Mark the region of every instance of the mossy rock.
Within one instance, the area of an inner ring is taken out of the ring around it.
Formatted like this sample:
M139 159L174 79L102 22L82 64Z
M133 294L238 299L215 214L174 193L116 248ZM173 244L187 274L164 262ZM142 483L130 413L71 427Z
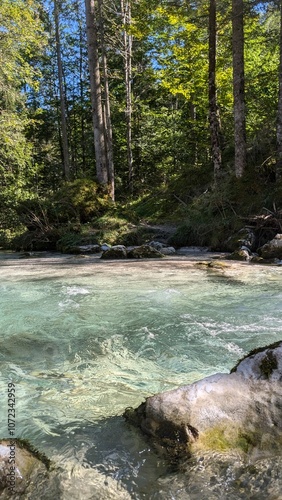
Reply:
M235 250L234 252L226 257L226 259L231 260L244 261L248 261L250 260L250 256L247 250L243 249L238 249L240 250Z
M279 351L275 351L282 348L282 341L278 341L265 347L260 347L253 350L247 355L238 361L238 363L232 369L230 373L239 372L243 372L247 369L247 373L252 373L252 377L260 379L265 379L269 380L274 374L274 378L281 378L281 367L279 370L279 364L277 358L277 353L279 356ZM275 377L275 373L277 370L276 377Z
M148 245L142 245L131 250L127 253L128 258L136 259L159 258L163 258L164 256L163 254L154 248Z
M251 262L257 264L261 264L265 263L264 259L261 257L257 255L255 255L251 257Z
M230 424L227 426L221 425L208 429L201 433L200 433L198 441L195 443L193 451L206 450L225 452L228 452L232 450L238 450L238 452L248 453L259 441L261 437L258 433L252 432L246 432L238 426Z
M101 259L107 260L116 259L126 259L127 257L127 252L126 248L122 245L117 245L110 248L110 249L103 252L101 256Z
M230 374L222 373L215 374L193 383L149 397L135 410L127 410L124 415L128 421L137 426L147 435L151 437L153 443L157 442L167 450L169 457L185 452L188 457L198 452L213 451L232 453L236 450L240 456L250 455L257 453L280 453L282 442L281 414L282 400L280 383L282 375L281 361L282 357L282 341L252 351L236 365Z
M230 265L223 261L213 260L215 261L200 261L195 264L197 267L202 268L209 269L224 270L230 268Z
M27 490L35 488L38 480L41 484L46 481L46 489L49 477L48 472L51 466L50 460L43 454L39 452L25 440L15 439L5 440L0 440L0 488L1 498L19 498L25 497Z

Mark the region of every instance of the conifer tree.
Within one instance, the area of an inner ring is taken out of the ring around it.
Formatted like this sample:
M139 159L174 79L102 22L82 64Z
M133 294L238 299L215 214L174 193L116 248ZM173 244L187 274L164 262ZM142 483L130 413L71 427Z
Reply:
M235 154L235 174L237 178L242 177L246 166L246 129L245 106L245 85L244 62L244 4L243 0L232 0L232 40L233 62L233 85L234 107L234 132Z

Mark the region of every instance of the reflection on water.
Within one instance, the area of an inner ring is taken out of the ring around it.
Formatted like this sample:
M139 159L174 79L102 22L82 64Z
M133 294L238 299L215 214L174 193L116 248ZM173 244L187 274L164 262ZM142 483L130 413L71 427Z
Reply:
M216 372L228 372L238 359L255 347L273 342L281 338L282 319L281 314L282 278L280 269L233 265L223 271L206 271L184 261L104 263L57 258L21 262L5 258L0 267L0 302L1 308L0 329L1 389L5 392L7 380L12 379L17 385L17 435L28 439L62 466L60 498L102 498L102 488L107 498L226 498L218 493L219 484L212 485L208 479L204 489L201 485L203 470L208 478L217 476L231 498L255 498L239 496L238 490L247 491L242 484L253 478L240 466L224 465L225 474L213 470L211 464L191 467L191 479L187 484L182 473L171 474L164 459L156 455L141 435L126 424L120 416L126 407L138 405L148 395L189 383ZM253 480L258 498L272 498L260 471L260 480ZM5 409L1 407L1 435L7 436ZM226 472L236 479L228 482Z

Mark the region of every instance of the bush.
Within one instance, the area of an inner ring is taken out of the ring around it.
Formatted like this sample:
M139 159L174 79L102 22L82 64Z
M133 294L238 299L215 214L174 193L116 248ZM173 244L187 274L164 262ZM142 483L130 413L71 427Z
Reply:
M74 248L81 245L89 245L98 243L96 235L92 233L92 234L83 235L81 232L65 232L60 238L57 242L56 246L57 250L63 253L72 253Z
M20 220L30 231L51 229L58 228L62 225L71 223L75 223L79 225L90 221L94 217L102 216L111 205L107 195L103 195L95 182L87 179L79 179L74 181L65 183L54 193L50 193L48 197L40 198L27 199L19 203L16 209Z
M78 179L71 182L67 182L58 190L54 196L53 201L59 215L60 219L63 217L65 223L66 218L70 221L75 220L80 223L85 223L91 221L94 217L98 217L102 215L110 208L112 203L108 195L104 193L97 183L89 179Z
M220 189L215 189L214 191L206 192L199 197L194 199L192 203L186 208L185 222L179 227L175 233L169 240L169 244L177 247L193 245L208 246L215 250L220 250L224 242L231 232L240 228L242 223L235 211L227 193Z
M59 230L55 229L51 229L44 231L38 229L34 231L26 231L20 235L15 237L12 241L12 248L17 251L52 251L56 250L57 241L60 236Z

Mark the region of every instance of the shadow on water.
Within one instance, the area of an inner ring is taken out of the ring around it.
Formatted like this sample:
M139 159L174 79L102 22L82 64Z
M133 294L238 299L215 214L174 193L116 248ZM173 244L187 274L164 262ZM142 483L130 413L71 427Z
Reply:
M246 287L248 285L241 280L234 276L227 275L223 273L215 271L216 270L208 270L207 273L208 281L215 284L226 285L234 287L242 287L242 286Z
M84 469L95 469L105 477L110 477L119 483L135 498L141 498L149 491L154 492L158 479L169 472L170 466L167 460L156 453L147 440L138 429L132 427L126 423L122 416L112 416L92 423L88 422L72 422L52 428L56 436L48 436L47 449L48 454L59 454L72 460L79 461Z
M177 467L170 464L165 458L158 454L141 432L127 424L121 416L113 416L94 422L73 422L55 427L56 437L48 436L47 447L47 454L64 458L58 465L63 466L71 461L75 463L79 463L83 470L96 470L106 481L109 477L121 485L129 494L131 498L138 500L142 499L159 500L165 498L187 500L216 500L220 499L241 500L251 499L264 500L279 500L282 480L280 475L281 461L280 457L260 458L251 463L239 457L238 453L204 452L200 455L180 462Z

